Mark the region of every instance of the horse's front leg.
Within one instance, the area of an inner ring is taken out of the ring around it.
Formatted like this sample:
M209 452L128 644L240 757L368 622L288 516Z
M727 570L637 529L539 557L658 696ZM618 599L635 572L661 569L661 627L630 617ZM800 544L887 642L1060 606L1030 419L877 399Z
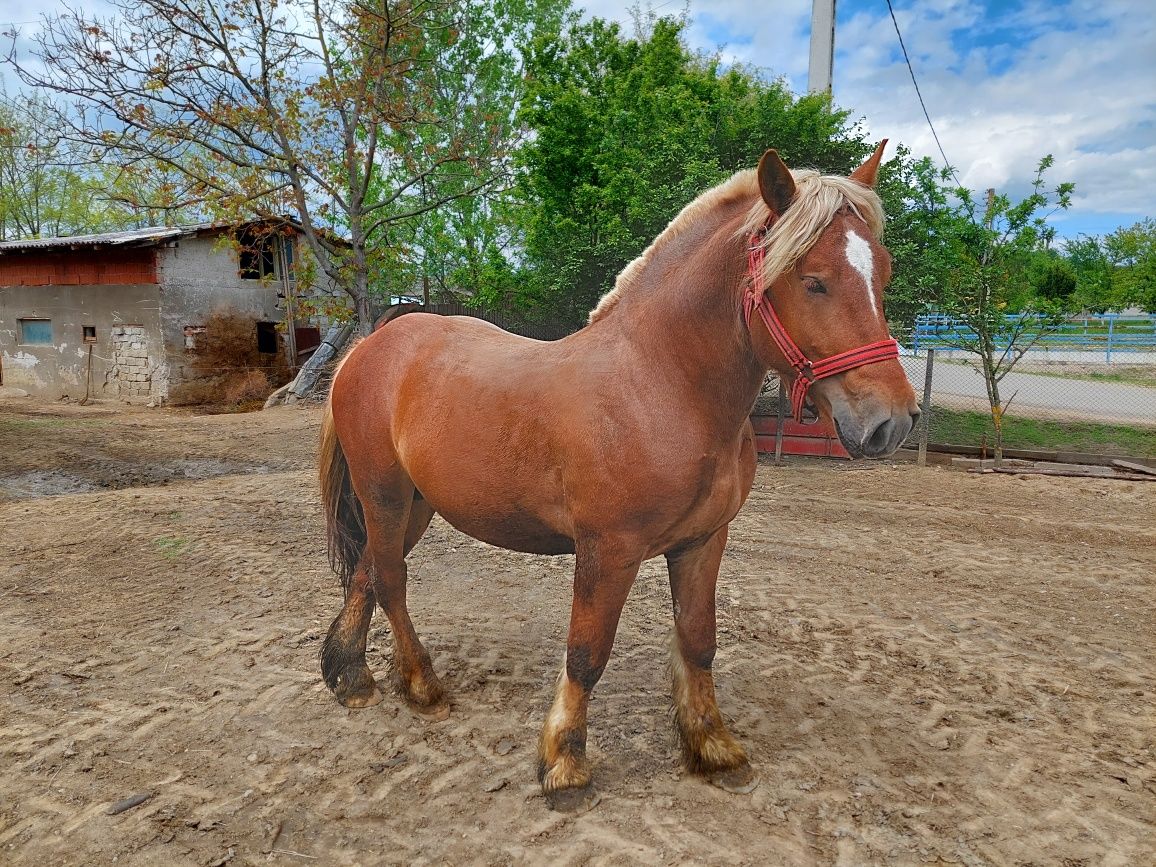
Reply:
M577 542L573 599L565 662L557 683L555 698L542 730L539 746L539 780L552 808L563 811L578 811L593 805L598 800L591 784L591 767L586 755L587 710L590 694L603 673L608 660L622 609L642 559L623 552L622 547L597 539Z
M689 770L702 775L720 788L744 794L754 789L756 778L742 747L727 730L717 705L712 670L716 647L716 584L727 534L725 526L702 542L667 555L674 610L675 630L671 656L675 718L685 762Z

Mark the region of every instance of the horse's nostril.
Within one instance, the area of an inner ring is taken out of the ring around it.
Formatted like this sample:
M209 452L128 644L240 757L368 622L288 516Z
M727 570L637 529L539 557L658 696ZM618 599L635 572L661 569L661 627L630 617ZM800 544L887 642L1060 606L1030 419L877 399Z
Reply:
M917 425L922 415L921 410L917 409L910 412L911 422L913 428Z
M878 425L871 433L864 445L864 450L866 454L874 456L888 451L894 427L894 423L891 419L887 419Z

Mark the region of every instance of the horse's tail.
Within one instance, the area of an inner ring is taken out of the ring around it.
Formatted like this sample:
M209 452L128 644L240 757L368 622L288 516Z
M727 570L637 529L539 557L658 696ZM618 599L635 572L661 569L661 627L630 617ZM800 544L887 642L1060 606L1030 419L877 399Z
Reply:
M320 450L320 485L327 526L328 551L330 564L339 576L346 595L366 544L367 538L363 508L352 487L347 460L334 428L331 402L327 401L322 422Z
M376 321L373 326L373 331L376 331L389 322L401 316L414 312L420 312L424 309L422 304L410 302L404 302L390 306Z

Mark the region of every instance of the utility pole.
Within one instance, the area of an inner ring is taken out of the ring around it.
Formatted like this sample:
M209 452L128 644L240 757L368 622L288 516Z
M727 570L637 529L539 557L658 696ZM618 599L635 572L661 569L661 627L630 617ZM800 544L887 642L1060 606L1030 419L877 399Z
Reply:
M808 82L808 93L832 93L832 83L836 0L812 0L812 8Z

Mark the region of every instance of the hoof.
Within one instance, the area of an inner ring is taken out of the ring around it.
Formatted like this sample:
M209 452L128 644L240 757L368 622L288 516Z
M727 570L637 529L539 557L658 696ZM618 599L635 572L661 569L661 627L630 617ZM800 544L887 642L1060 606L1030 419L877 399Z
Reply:
M749 762L734 768L712 772L707 775L707 780L713 785L730 793L743 795L751 793L758 786L759 780Z
M449 718L451 711L450 705L448 701L444 701L440 703L432 705L420 705L410 700L408 703L412 710L424 719L430 722L440 722Z
M445 691L432 671L427 674L419 673L408 676L395 669L391 679L395 692L400 695L414 712L430 720L439 721L448 718L450 711L450 704Z
M355 709L365 708L377 705L384 699L384 695L375 685L369 689L341 694L336 696L340 704L346 708Z
M339 675L333 688L334 695L339 703L346 708L363 708L372 706L381 702L384 697L368 668L363 666L358 668L348 668Z
M556 812L577 816L588 812L596 807L601 801L601 795L591 784L582 787L562 789L546 793L546 799L549 808Z

